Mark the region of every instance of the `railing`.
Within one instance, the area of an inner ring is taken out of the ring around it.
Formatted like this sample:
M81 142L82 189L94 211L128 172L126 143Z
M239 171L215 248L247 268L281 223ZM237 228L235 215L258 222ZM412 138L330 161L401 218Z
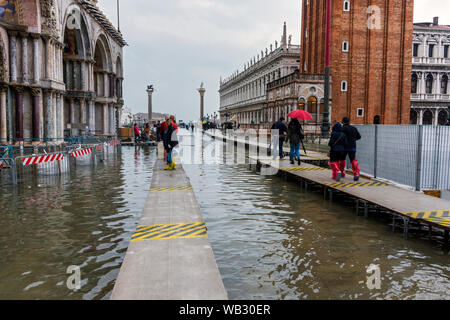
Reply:
M450 127L437 126L397 125L392 126L380 125L364 125L356 126L361 133L362 139L357 142L358 157L361 171L372 176L385 179L420 190L450 190Z
M61 146L59 151L52 152L48 152L44 149L39 151L34 147L35 153L27 155L22 155L14 157L12 146L0 147L0 151L2 155L1 162L8 164L8 168L4 168L0 169L0 183L5 184L18 184L28 182L38 178L54 176L61 176L70 172L73 167L80 166L94 165L97 161L102 162L112 154L121 151L120 141L115 140L111 141L104 141L91 143L87 143L87 139L72 139L70 145ZM3 150L9 149L7 155Z

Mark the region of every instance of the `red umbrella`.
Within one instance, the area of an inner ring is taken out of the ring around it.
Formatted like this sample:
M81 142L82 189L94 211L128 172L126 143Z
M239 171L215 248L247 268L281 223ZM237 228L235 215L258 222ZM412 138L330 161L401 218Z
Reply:
M313 119L312 115L308 112L303 110L295 110L288 114L288 117L293 118L294 120L294 118L302 120L311 120Z

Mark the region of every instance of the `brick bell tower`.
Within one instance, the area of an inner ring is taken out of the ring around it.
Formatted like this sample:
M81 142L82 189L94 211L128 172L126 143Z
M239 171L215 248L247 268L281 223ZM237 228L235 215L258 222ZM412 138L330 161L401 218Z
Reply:
M330 52L331 66L331 120L340 120L347 115L354 124L409 124L410 114L413 22L414 0L331 0L331 45ZM326 10L326 0L303 0L302 11L302 39L300 65L300 72L304 75L323 75L325 62Z

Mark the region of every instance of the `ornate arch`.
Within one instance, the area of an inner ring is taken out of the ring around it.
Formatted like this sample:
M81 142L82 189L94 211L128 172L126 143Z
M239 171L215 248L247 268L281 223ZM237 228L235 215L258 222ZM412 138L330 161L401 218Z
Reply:
M86 17L84 13L77 4L72 4L67 8L64 19L63 29L61 33L61 37L62 41L66 44L65 53L68 53L67 46L75 46L77 49L77 54L79 58L85 59L89 59L93 57L92 49L91 44L91 39ZM72 44L68 44L70 40Z
M109 44L108 39L104 33L100 33L98 37L95 42L94 53L94 58L97 62L96 66L104 71L110 72L113 70L112 65L112 59L111 50ZM102 63L98 64L100 61L97 61L97 60L101 59L101 62Z

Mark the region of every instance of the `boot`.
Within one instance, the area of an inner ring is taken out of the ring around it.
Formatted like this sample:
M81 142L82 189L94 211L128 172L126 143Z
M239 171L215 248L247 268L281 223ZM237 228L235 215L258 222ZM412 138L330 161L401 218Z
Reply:
M172 164L167 164L169 165L165 168L163 169L166 170L172 170Z
M332 171L332 179L338 182L340 181L341 176L338 164L337 162L330 162L329 164L330 168Z
M176 170L176 165L175 161L172 161L171 166L171 170Z
M340 162L339 160L339 168L341 172L342 176L342 178L345 178L346 174L345 175L346 169L346 162L345 160L341 160Z
M358 159L354 159L352 163L352 168L354 176L354 181L359 181L360 173L359 164L357 160Z
M298 166L301 166L301 159L300 158L296 159L298 160Z

